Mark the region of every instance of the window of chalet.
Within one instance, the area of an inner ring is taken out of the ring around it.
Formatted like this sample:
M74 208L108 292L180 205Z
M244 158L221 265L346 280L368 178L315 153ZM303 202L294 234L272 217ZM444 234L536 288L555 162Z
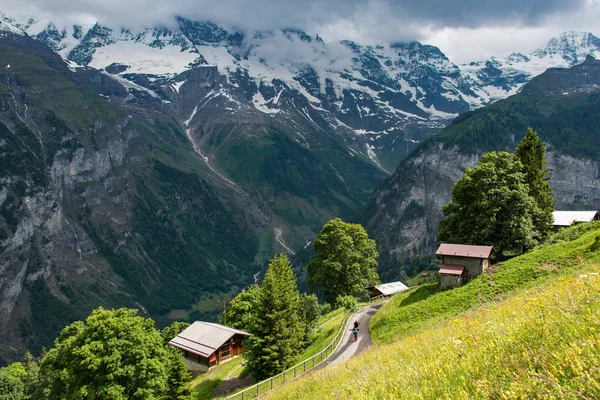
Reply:
M220 358L223 359L227 358L231 356L231 346L229 345L226 347L224 347L221 349Z

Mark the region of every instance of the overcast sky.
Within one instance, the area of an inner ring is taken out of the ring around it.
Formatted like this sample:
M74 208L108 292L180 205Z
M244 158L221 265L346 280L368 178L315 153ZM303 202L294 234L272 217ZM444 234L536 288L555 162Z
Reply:
M106 25L136 27L172 23L175 14L199 20L211 20L229 27L253 30L265 30L281 28L298 28L313 34L317 33L327 40L349 39L366 44L414 40L438 46L453 61L458 63L489 58L493 55L505 56L514 51L528 52L544 44L553 36L565 30L579 30L600 33L600 0L359 0L0 0L0 11L10 15L16 12L63 23L68 23L97 20Z

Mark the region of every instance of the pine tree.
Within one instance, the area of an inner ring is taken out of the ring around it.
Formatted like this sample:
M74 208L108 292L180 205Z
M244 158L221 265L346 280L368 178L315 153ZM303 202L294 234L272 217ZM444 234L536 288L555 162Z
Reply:
M548 169L546 167L546 148L545 143L541 141L537 133L530 127L515 152L516 157L520 160L523 165L523 171L525 175L525 182L529 189L529 193L535 202L535 208L533 214L533 222L536 235L536 239L541 240L545 239L551 230L553 219L552 215L555 203L552 189L549 182L550 178Z
M255 378L260 379L277 374L293 364L296 356L302 348L302 340L305 332L305 328L299 315L300 297L297 287L296 278L286 255L282 254L271 260L268 270L265 275L259 295L257 317L251 330L252 335L246 342L246 358Z
M191 389L188 383L191 379L189 372L180 351L174 347L169 345L169 341L173 339L189 326L188 322L176 321L164 328L160 332L164 345L167 350L168 368L168 379L167 383L168 387L168 400L187 400L191 398Z

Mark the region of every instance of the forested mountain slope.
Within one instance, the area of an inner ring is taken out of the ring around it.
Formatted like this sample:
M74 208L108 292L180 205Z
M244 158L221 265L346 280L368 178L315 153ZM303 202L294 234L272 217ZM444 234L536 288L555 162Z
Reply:
M360 215L358 220L365 225L377 242L381 257L380 269L383 277L391 278L397 275L403 262L411 257L433 253L437 227L442 217L441 209L449 200L454 182L459 179L466 168L475 165L484 152L495 150L514 150L529 126L533 127L548 144L548 161L557 209L599 209L600 203L600 62L590 57L583 64L567 69L550 69L527 84L520 93L481 109L466 113L458 117L435 137L419 146L397 169L395 173L375 193Z
M49 344L66 323L84 317L97 305L137 307L161 320L176 308L188 313L194 303L212 293L227 295L252 282L264 258L271 256L279 246L275 240L274 226L280 226L266 199L252 199L242 184L232 183L216 174L194 150L184 127L164 112L118 101L131 95L123 87L92 69L71 70L63 60L43 44L21 34L4 33L0 40L0 102L0 277L0 313L1 361L19 358L26 347L35 352ZM314 156L307 156L274 127L269 131L265 125L258 125L253 140L287 143L298 162L288 166L289 173L317 182L327 179L327 174L303 176L306 161L319 168ZM269 175L268 168L282 155L263 153L266 160L255 169L246 166L245 173ZM323 184L329 194L341 197L340 207L346 207L346 200L329 185ZM284 186L280 195L291 197L295 187ZM265 178L265 187L278 184ZM321 216L313 225L321 224Z

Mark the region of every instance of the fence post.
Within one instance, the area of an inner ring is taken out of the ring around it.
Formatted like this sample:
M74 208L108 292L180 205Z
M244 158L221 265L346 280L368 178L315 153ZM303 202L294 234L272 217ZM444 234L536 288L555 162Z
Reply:
M287 382L286 381L286 371L284 371L283 376L283 383Z
M242 400L244 400L245 395L245 391L242 391Z
M258 398L259 394L259 390L260 384L258 384L257 387L257 395L256 395Z

